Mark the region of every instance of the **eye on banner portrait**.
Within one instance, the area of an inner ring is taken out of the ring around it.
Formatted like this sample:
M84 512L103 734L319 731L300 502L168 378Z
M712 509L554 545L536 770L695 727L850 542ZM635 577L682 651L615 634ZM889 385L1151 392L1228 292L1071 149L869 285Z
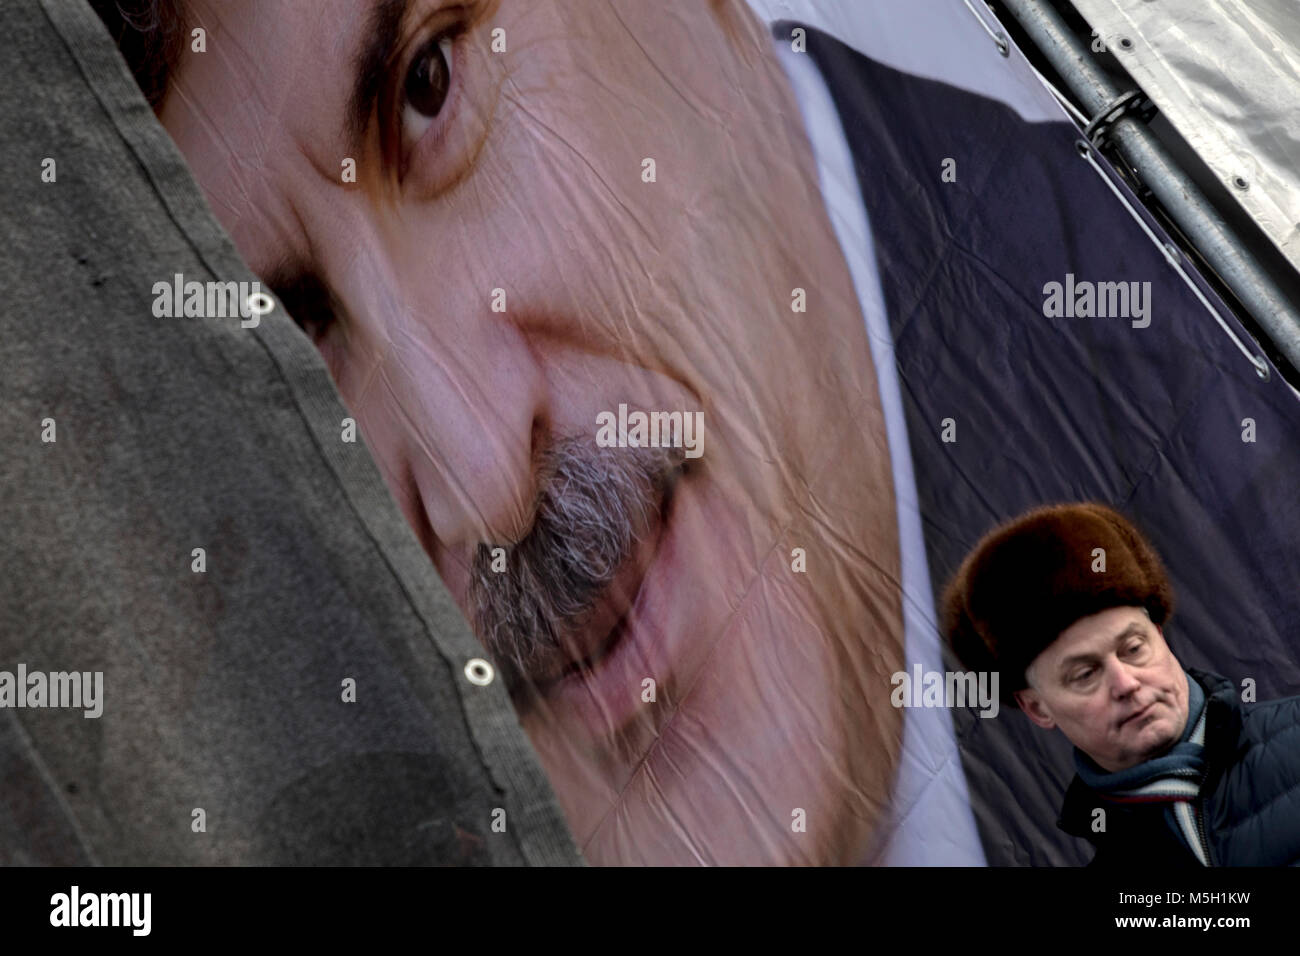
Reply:
M93 3L214 215L266 292L312 341L349 415L335 432L369 451L406 526L483 648L483 679L501 679L585 861L593 864L1072 865L1087 862L1087 844L1055 826L1072 770L1067 742L1032 726L983 670L959 705L935 690L962 669L941 640L943 589L988 530L1038 505L1103 501L1133 520L1164 559L1176 599L1164 631L1181 661L1259 686L1260 700L1300 692L1299 405L1292 389L1191 265L1185 282L1134 216L1164 235L1102 159L1097 172L1078 152L1079 130L1016 51L1006 58L960 2L646 2L197 0ZM140 306L161 324L210 315L225 293L168 270Z

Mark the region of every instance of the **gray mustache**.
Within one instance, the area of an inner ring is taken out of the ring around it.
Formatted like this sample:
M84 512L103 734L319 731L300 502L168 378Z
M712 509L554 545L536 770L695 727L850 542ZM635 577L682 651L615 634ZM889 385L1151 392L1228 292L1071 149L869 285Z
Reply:
M528 682L557 677L570 659L563 646L564 635L580 629L658 512L683 460L681 448L598 448L590 436L556 439L543 454L538 466L538 491L533 528L515 544L479 543L473 557L469 594L472 619L480 639L513 695ZM492 550L505 548L505 571L492 570Z

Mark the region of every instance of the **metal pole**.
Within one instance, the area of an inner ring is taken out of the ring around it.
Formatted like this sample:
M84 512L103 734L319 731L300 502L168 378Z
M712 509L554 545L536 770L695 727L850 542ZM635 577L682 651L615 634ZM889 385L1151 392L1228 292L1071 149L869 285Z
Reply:
M1300 313L1253 255L1243 247L1228 224L1190 178L1182 170L1144 122L1128 114L1110 126L1109 139L1184 232L1294 368L1300 369ZM1094 60L1086 43L1071 32L1056 10L1041 0L1001 0L1064 80L1089 116L1095 116L1124 92Z

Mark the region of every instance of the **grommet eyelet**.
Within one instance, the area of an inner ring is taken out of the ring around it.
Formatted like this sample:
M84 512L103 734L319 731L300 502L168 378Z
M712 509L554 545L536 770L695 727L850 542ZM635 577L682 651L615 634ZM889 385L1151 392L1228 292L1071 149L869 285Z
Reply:
M275 303L273 299L265 293L259 291L250 295L246 301L246 305L250 315L264 315L270 312L274 309Z
M481 658L475 658L468 661L464 670L467 679L472 683L478 686L488 686L493 680L495 675L492 665L487 661Z

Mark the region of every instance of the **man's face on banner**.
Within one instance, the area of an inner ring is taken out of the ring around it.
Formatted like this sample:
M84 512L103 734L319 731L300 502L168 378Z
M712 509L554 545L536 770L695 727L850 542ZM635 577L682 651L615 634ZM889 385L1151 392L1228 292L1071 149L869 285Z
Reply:
M797 107L764 30L741 3L544 0L450 3L433 0L194 0L188 25L207 29L207 52L185 52L160 115L246 260L305 322L407 520L499 667L586 858L593 863L857 862L887 802L901 736L901 715L889 706L890 676L903 662L896 519L883 421L861 313L823 205ZM702 413L701 454L597 445L597 415L632 410Z
M1035 659L1026 673L1032 688L1017 695L1030 719L1043 728L1059 727L1068 739L1103 768L1113 772L1131 767L1163 752L1181 736L1187 722L1188 692L1185 673L1163 638L1163 634L1139 607L1117 607L1079 619Z

